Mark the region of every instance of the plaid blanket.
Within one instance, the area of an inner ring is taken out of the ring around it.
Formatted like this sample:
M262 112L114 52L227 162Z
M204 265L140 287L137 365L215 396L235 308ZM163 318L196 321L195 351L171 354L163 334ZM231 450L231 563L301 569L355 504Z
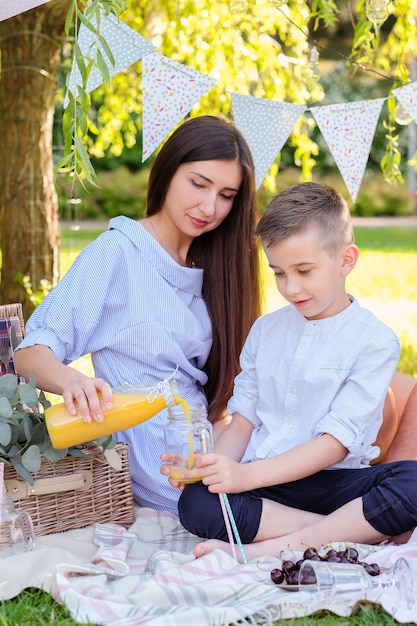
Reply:
M349 615L361 598L348 596L342 604L314 607L306 603L299 591L287 592L270 581L270 570L281 565L281 558L269 556L241 565L230 556L218 550L199 559L194 558L192 548L200 540L183 529L175 516L145 508L136 508L136 522L128 529L115 524L100 524L96 526L38 538L36 549L24 555L3 559L0 570L0 599L12 597L28 586L40 587L50 592L58 602L65 604L76 621L104 626L217 626L251 624L272 624L274 620L305 616L324 607L341 616ZM409 542L401 546L357 546L361 558L389 569L400 556L417 558L417 537L413 536ZM417 608L410 610L400 605L397 595L388 588L368 600L377 602L398 621L404 623L417 622Z

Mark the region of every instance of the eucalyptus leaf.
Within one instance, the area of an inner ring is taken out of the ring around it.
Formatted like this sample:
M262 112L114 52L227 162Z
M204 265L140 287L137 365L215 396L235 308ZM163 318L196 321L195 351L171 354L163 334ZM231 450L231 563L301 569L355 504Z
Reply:
M44 455L47 459L53 463L57 462L57 461L61 460L67 456L67 450L65 449L56 449L51 446L53 445L46 445L45 448Z
M36 408L38 404L38 395L35 389L30 385L25 383L19 384L19 394L21 402L25 405L31 408Z
M21 420L19 431L19 439L20 441L24 441L28 443L31 443L32 439L32 422L31 418L27 415Z
M1 397L0 395L0 417L3 418L10 419L13 415L13 410L11 405L7 397ZM1 379L3 377L0 377L0 381Z
M5 396L8 400L14 397L16 393L17 389L17 377L12 374L6 374L0 377L0 396Z
M34 483L34 478L30 472L23 466L22 462L21 457L17 457L10 460L14 468L17 473L21 478L32 486Z
M3 446L8 446L12 439L12 430L10 425L9 423L0 421L0 444Z
M117 443L116 439L111 435L109 436L102 437L97 439L97 444L102 447L106 449L109 448L114 448Z
M87 458L87 456L83 450L79 448L73 447L68 449L68 455L71 456L81 458Z
M40 451L38 446L32 445L26 450L22 456L22 464L28 471L32 472L36 472L40 469L41 463L41 456Z
M47 431L46 426L44 422L40 422L32 426L31 433L31 439L32 443L39 446L43 444L46 448L45 443L50 445L49 435Z

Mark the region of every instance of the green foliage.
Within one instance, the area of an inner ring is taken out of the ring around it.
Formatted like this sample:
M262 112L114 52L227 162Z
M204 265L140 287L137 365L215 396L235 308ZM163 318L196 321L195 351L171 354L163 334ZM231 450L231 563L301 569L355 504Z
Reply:
M68 455L74 456L86 456L79 447L73 447L57 450L52 446L44 418L44 412L51 404L46 398L45 394L36 390L35 380L32 376L29 383L19 382L17 376L10 374L0 375L0 462L11 464L19 475L30 484L34 484L33 474L39 470L43 457L53 464ZM99 443L105 447L113 443L104 438Z
M334 85L346 85L348 96L335 102L361 99L356 90L358 80L367 81L373 97L389 94L390 89L410 82L409 60L417 55L417 0L397 0L388 4L389 18L377 29L367 18L365 0L349 4L349 20L343 3L334 0L292 1L278 7L267 0L248 1L221 0L215 3L205 0L127 0L125 9L122 0L108 0L103 3L105 10L120 16L126 24L155 44L158 52L178 62L218 79L216 85L193 108L190 114L217 113L231 115L230 91L273 100L312 105L324 99L329 100L325 82L326 67L322 72L322 80L314 87L308 84L304 70L312 45L316 45L321 55L326 55L331 63L342 58L346 72L342 83L334 80L332 67L328 73ZM98 19L98 2L84 0L77 5L73 0L69 14L67 29L76 31L80 21L95 33L105 52L101 56L96 45L84 58L74 46L74 52L84 85L64 113L65 154L60 166L76 178L97 184L91 157L102 157L107 154L121 155L125 147L132 148L140 136L142 106L141 63L137 62L108 81L111 53L94 20ZM314 124L307 114L300 119L287 143L289 151L300 168L304 180L311 179L313 168L322 161L321 154L329 152L314 130ZM402 181L401 161L406 158L398 139L399 134L390 113L384 130L386 146L378 156L384 177L392 183ZM335 31L343 14L345 28L350 27L350 52L335 50L333 45L326 49L326 29ZM90 95L84 92L89 72L94 65L102 72L104 84ZM273 191L275 184L274 171L281 160L279 155L265 183Z
M143 217L145 213L146 189L148 173L148 169L141 169L136 172L131 172L128 168L121 166L114 170L104 171L98 171L96 179L98 185L88 193L81 185L76 190L76 195L79 202L76 206L77 215L68 215L68 198L72 197L74 190L71 184L63 183L58 186L58 194L60 213L61 217L65 219L95 219L106 220L120 214L136 219Z
M31 303L36 307L51 290L53 286L51 282L46 279L42 279L37 287L33 288L29 276L18 273L15 277L15 281L24 288L28 296Z
M56 164L56 170L62 173L67 173L82 182L86 179L90 184L95 185L95 172L88 153L84 144L84 139L87 135L90 126L89 119L90 97L86 90L89 75L94 67L100 71L104 82L109 83L110 79L109 67L115 64L114 56L100 30L102 9L107 16L112 13L118 16L125 8L125 0L102 0L99 4L98 0L72 0L67 15L65 26L67 37L74 33L74 40L72 57L79 72L83 83L78 86L76 72L74 72L74 84L67 94L69 102L63 113L64 154L62 159ZM88 28L96 37L96 42L92 45L88 55L84 55L78 44L77 38L79 22ZM98 45L102 46L107 58L105 59Z
M60 216L66 220L81 220L85 219L106 220L121 214L136 219L143 217L146 209L146 192L149 167L141 168L137 171L132 171L126 167L107 170L97 170L97 187L87 192L81 185L75 188L70 184L61 181L57 186ZM404 185L397 188L387 184L379 171L366 173L355 203L351 208L352 215L361 217L380 216L397 216L408 215L410 211L409 206L410 200L407 189ZM262 186L259 191L259 206L263 209L274 193L303 180L302 168L284 167L275 174L273 187ZM314 179L333 186L347 198L347 192L343 181L336 167L324 164L314 170ZM33 301L36 305L50 289L41 284L36 292L40 295ZM31 287L28 282L19 281L26 289L31 298L33 298ZM290 158L285 154L286 161L290 162ZM70 204L75 198L76 204ZM75 211L69 207L76 207Z

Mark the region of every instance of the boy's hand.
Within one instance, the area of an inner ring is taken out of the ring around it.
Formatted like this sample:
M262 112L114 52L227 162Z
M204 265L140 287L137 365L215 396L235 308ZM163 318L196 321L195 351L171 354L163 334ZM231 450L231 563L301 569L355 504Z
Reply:
M195 469L201 478L203 483L207 486L210 492L215 493L240 493L246 491L245 480L244 476L246 466L239 463L222 454L210 453L195 456Z

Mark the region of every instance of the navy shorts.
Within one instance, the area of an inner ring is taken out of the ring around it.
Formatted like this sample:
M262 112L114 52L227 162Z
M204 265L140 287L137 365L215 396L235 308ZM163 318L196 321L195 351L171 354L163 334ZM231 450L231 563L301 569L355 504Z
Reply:
M362 496L364 517L376 530L386 536L394 536L411 529L417 525L417 461L400 461L357 469L345 469L323 470L311 476L285 484L262 488L238 494L227 494L242 542L251 543L257 535L262 513L262 499L269 499L291 507L324 515L328 515L348 502ZM209 493L207 488L202 482L187 485L179 499L179 513L181 524L191 533L204 538L216 538L227 542L228 538L218 494Z

